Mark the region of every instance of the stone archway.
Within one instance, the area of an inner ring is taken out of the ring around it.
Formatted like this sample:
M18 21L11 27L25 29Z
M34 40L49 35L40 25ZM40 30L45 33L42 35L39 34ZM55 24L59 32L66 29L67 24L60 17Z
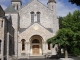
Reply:
M31 55L42 55L42 37L39 35L33 35L31 38L30 43Z

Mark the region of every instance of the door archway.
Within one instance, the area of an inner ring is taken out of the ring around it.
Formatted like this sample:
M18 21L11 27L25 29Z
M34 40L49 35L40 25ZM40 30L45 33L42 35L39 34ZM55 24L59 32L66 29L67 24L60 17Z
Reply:
M34 55L42 55L42 37L39 35L33 35L30 39L30 44L31 54Z

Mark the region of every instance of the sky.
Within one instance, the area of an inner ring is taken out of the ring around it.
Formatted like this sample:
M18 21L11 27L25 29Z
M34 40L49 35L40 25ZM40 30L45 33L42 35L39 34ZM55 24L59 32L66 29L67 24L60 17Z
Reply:
M56 6L57 16L66 16L70 11L72 13L76 10L80 10L80 6L74 5L76 4L70 4L72 3L68 2L68 0L56 0L57 4L56 2ZM11 4L11 0L0 0L0 4L4 10ZM48 0L38 0L45 5L46 7L47 5ZM21 0L23 5L27 4L30 0Z

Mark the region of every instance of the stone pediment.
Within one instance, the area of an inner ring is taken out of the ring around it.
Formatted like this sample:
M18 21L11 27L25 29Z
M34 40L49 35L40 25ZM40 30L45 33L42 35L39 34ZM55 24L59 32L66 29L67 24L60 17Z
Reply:
M39 32L40 31L44 31L45 32L46 31L50 33L54 33L53 32L52 28L46 28L39 23L33 23L35 24L31 24L29 27L25 28L20 28L19 31L20 34L26 31L30 32L31 31Z
M23 13L27 12L31 10L31 11L35 11L36 8L37 11L42 10L43 11L44 10L49 12L50 14L51 10L49 8L37 0L33 0L29 2L23 6L19 9L19 13L23 12L21 13Z

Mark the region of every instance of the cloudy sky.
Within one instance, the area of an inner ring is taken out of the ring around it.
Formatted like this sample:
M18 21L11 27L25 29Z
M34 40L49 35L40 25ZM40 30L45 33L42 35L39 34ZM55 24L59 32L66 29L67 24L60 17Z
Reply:
M69 0L56 0L57 4L56 2L57 14L59 16L66 16L69 12L73 13L73 11L78 10L80 9L80 6L76 6L75 4L71 4L71 3L67 1ZM12 3L10 1L12 0L0 0L0 4L3 8L4 10ZM46 6L47 6L47 4L48 0L38 0L42 3ZM30 1L31 0L22 0L22 4L24 5Z

